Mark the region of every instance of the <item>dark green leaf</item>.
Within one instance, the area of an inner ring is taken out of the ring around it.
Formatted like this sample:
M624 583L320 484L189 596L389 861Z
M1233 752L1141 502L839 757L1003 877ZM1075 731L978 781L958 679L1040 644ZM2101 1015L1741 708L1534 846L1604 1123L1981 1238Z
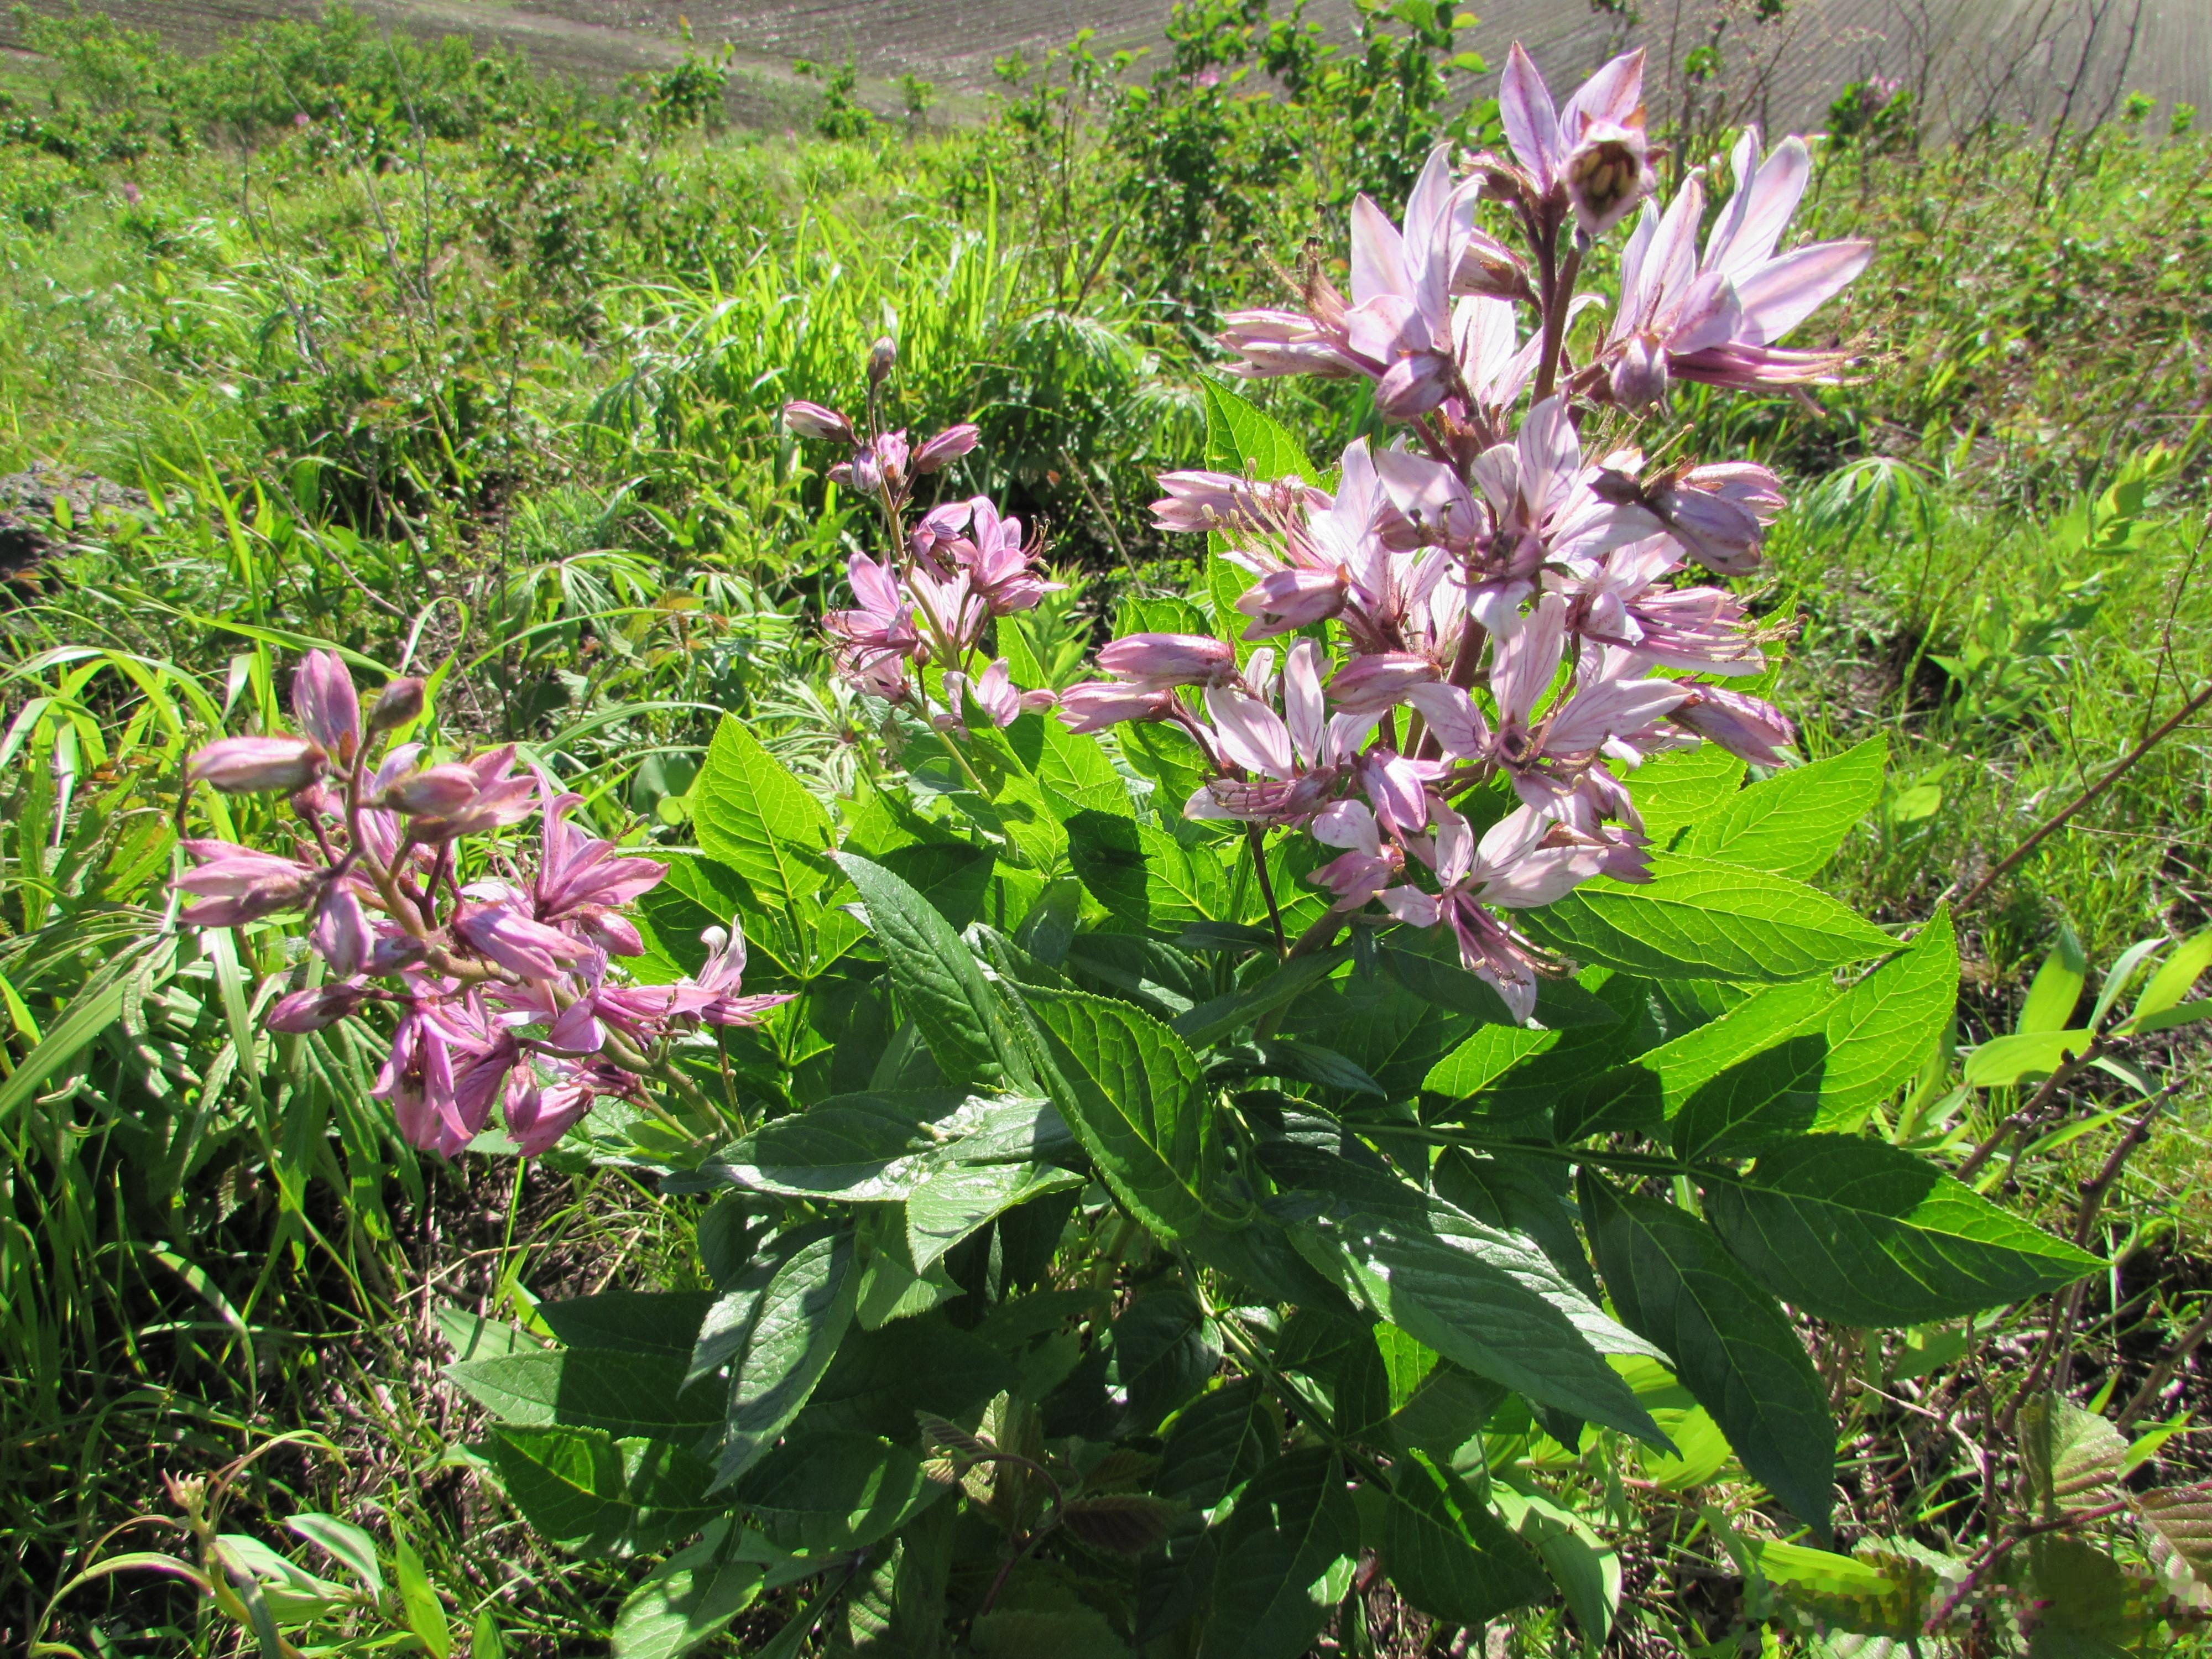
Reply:
M1202 1509L1210 1509L1231 1491L1253 1476L1276 1455L1283 1434L1283 1421L1270 1394L1248 1378L1207 1393L1184 1408L1170 1425L1152 1485L1160 1494Z
M950 1079L991 1088L1030 1082L1030 1062L1018 1046L1003 1005L970 951L940 914L905 882L882 866L846 854L837 860L859 890L867 909L872 929L884 949L902 1007L919 1026L932 1054Z
M1835 1431L1821 1383L1793 1326L1775 1302L1748 1279L1708 1226L1668 1203L1617 1190L1585 1169L1580 1177L1585 1221L1603 1279L1624 1321L1668 1353L1679 1379L1715 1418L1745 1468L1824 1540L1828 1533L1832 1493Z
M1537 937L1577 960L1653 978L1705 978L1746 983L1808 978L1845 963L1890 954L1897 942L1834 899L1797 881L1678 854L1655 856L1650 882L1627 884L1601 876L1556 903L1522 915Z
M538 1533L562 1547L581 1553L602 1553L618 1547L647 1553L696 1530L718 1510L703 1495L713 1478L712 1468L688 1450L669 1443L633 1438L617 1442L603 1430L502 1425L494 1428L488 1449L501 1485Z
M1140 1493L1108 1493L1070 1498L1060 1509L1062 1528L1085 1547L1114 1554L1133 1557L1142 1556L1165 1539L1177 1512L1175 1505L1156 1497Z
M954 1113L967 1097L957 1090L869 1092L830 1097L799 1114L774 1119L702 1167L702 1172L749 1190L801 1198L835 1198L848 1202L894 1201L906 1197L926 1174L929 1157L940 1144L932 1127Z
M905 882L956 929L964 927L979 917L995 864L991 850L965 842L938 840L897 848L884 854L879 864Z
M538 1313L562 1343L571 1348L588 1347L667 1355L688 1360L714 1294L706 1291L658 1292L611 1291L592 1296L541 1304Z
M742 1480L734 1495L738 1503L755 1515L767 1532L790 1547L817 1551L859 1549L896 1531L951 1490L929 1478L919 1451L876 1437L852 1432L828 1432L796 1436L765 1455Z
M927 1271L959 1243L1004 1212L1047 1193L1083 1184L1083 1177L1066 1169L1041 1164L972 1164L947 1158L936 1163L913 1191L907 1203L908 1244L916 1269Z
M720 1404L712 1389L686 1389L685 1364L672 1356L580 1348L541 1350L458 1363L447 1368L447 1377L501 1421L520 1425L558 1425L602 1429L618 1437L643 1437L688 1441L720 1419Z
M1218 1338L1191 1296L1179 1288L1166 1287L1137 1297L1114 1320L1109 1381L1123 1390L1133 1431L1148 1433L1199 1390L1218 1367L1221 1356Z
M1319 981L1327 978L1346 958L1341 950L1315 953L1269 969L1245 987L1191 1008L1171 1021L1171 1028L1194 1046L1202 1047L1237 1033L1267 1012L1289 1002Z
M1087 811L1077 813L1066 821L1069 862L1085 887L1118 921L1141 933L1171 935L1194 923L1228 919L1228 884L1219 860L1209 844L1188 848L1152 824L1115 814Z
M791 903L817 892L829 874L822 860L831 842L831 827L827 813L792 774L761 745L742 721L726 714L719 725L690 796L693 821L704 851L740 873L763 902L774 907Z
M1555 1267L1594 1301L1599 1291L1575 1225L1564 1164L1505 1152L1486 1156L1454 1149L1445 1152L1434 1167L1431 1179L1437 1194L1480 1221L1507 1232L1522 1234L1535 1242Z
M732 1359L726 1431L718 1462L718 1485L735 1479L763 1457L803 1407L833 1357L852 1320L860 1276L853 1264L853 1235L842 1231L811 1240L782 1261L768 1284L740 1305L744 1319ZM711 1313L702 1345L716 1322ZM718 1313L732 1297L717 1303Z
M1747 1155L1807 1132L1817 1117L1828 1051L1826 1036L1810 1032L1786 1039L1709 1079L1687 1098L1671 1125L1676 1154L1686 1159Z
M1374 1079L1393 1098L1415 1093L1430 1071L1485 1020L1480 1014L1441 1007L1389 975L1353 973L1307 994L1291 1006L1283 1024L1288 1035L1339 1054ZM1400 951L1407 972L1418 972L1421 964Z
M971 1332L957 1329L939 1313L925 1313L870 1332L849 1332L793 1426L794 1434L845 1430L897 1439L910 1436L919 1411L952 1418L1013 1384L1013 1365L998 1348Z
M1817 1134L1763 1154L1748 1175L1711 1182L1707 1197L1713 1226L1753 1277L1792 1304L1819 1316L1862 1327L1916 1323L1969 1313L2057 1289L2103 1267L2098 1259L2043 1232L1911 1153L1875 1139Z
M1210 1607L1200 1639L1199 1659L1297 1659L1307 1651L1344 1593L1359 1545L1358 1519L1334 1455L1322 1449L1298 1450L1267 1466L1245 1486L1231 1516L1217 1531L1218 1556Z
M1413 1451L1394 1463L1379 1547L1394 1586L1413 1605L1444 1623L1479 1626L1511 1609L1546 1597L1550 1584L1535 1554L1495 1517L1455 1474L1422 1452Z
M1887 739L1878 734L1849 750L1806 766L1787 770L1733 795L1719 811L1696 822L1682 845L1684 851L1721 862L1807 880L1826 866L1850 830L1865 817L1881 794L1887 754Z

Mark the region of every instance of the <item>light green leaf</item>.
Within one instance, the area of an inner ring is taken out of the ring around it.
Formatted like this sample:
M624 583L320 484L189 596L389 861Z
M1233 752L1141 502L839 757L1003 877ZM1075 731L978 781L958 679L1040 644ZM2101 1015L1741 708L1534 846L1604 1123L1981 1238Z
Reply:
M404 1616L409 1628L434 1659L450 1659L453 1645L451 1630L441 1600L430 1583L421 1557L404 1536L395 1539L395 1577Z
M1744 1540L1759 1573L1784 1601L1833 1628L1876 1637L1917 1638L1942 1581L1936 1568L1893 1551L1871 1547L1863 1556L1850 1556L1796 1544L1753 1538Z
M1200 1193L1211 1125L1201 1067L1185 1043L1169 1029L1131 1005L1083 994L1031 990L1027 1000L1042 1030L1047 1091L1089 1153L1100 1176L1132 1214L1166 1243L1191 1242L1204 1230L1207 1214Z
M1707 1182L1710 1219L1732 1254L1766 1287L1807 1313L1850 1324L1871 1327L1923 1322L2014 1302L2067 1285L2102 1266L2096 1258L2043 1232L1911 1153L1875 1138L1815 1134L1763 1155L1747 1175Z
M2147 1035L2212 1017L2212 999L2204 999L2172 1006L2130 1021L2125 1030L2130 1035Z
M1964 1066L1964 1080L1970 1087L2008 1086L2027 1076L2047 1074L2087 1053L2094 1039L2094 1034L2083 1030L2059 1030L2012 1034L1994 1038L1972 1050Z
M2087 976L2084 950L2070 928L2061 923L2057 940L2033 981L2014 1030L2020 1035L2057 1032L2069 1026Z
M1737 793L1718 811L1696 823L1683 842L1682 850L1721 862L1808 880L1828 863L1847 835L1864 817L1880 795L1887 752L1886 738L1877 735L1836 756L1782 773Z
M711 741L702 769L690 793L693 819L702 848L712 857L738 871L764 904L775 909L818 892L829 873L822 860L832 843L831 824L826 811L787 769L763 748L742 721L726 714Z
M1492 1498L1509 1525L1541 1559L1575 1620L1586 1652L1603 1649L1620 1602L1623 1579L1618 1555L1579 1515L1540 1494L1519 1492L1501 1485L1492 1487Z
M1245 1486L1231 1516L1217 1530L1218 1556L1208 1613L1200 1637L1198 1659L1296 1659L1306 1653L1344 1593L1359 1546L1358 1517L1333 1452L1306 1448L1269 1464Z
M1686 1159L1741 1156L1805 1133L1816 1120L1829 1052L1825 1035L1809 1031L1787 1039L1724 1071L1700 1086L1674 1116L1671 1127L1676 1155Z
M1918 1069L1955 1018L1960 961L1953 920L1947 907L1940 907L1908 948L1859 981L1833 1005L1822 1027L1828 1046L1826 1069L1820 1085L1819 1127L1852 1129Z
M2197 981L2212 964L2212 929L2208 929L2181 943L2159 968L2144 988L2132 1011L2131 1019L2138 1024L2179 1005Z
M1747 764L1715 744L1707 743L1650 760L1628 775L1627 787L1655 847L1674 847L1685 831L1724 811L1739 793Z
M849 1230L812 1238L780 1263L768 1284L757 1291L741 1286L717 1304L717 1312L734 1301L743 1322L735 1329L725 1437L717 1462L717 1486L726 1485L764 1456L807 1401L851 1322L859 1285ZM702 1349L718 1326L712 1313L701 1339Z
M1418 1449L1395 1462L1378 1547L1395 1588L1416 1607L1443 1623L1479 1626L1515 1607L1528 1604L1546 1595L1550 1586L1536 1555L1490 1512L1456 1475Z
M992 1088L1030 1082L1030 1061L1021 1049L998 993L986 978L973 953L942 915L907 883L882 866L854 854L839 854L836 861L853 881L867 908L872 930L884 950L902 1006L916 1024L945 1076L955 1082Z
M580 1348L537 1350L453 1364L445 1369L447 1378L502 1422L531 1425L554 1425L602 1429L614 1436L690 1439L719 1419L720 1413L708 1389L687 1389L684 1362L666 1355Z
M1284 427L1233 391L1209 380L1201 382L1206 416L1206 464L1215 470L1268 482L1293 475L1312 483L1319 479L1296 439Z
M1607 1286L1624 1322L1668 1352L1679 1379L1719 1423L1744 1467L1822 1538L1828 1534L1832 1497L1835 1431L1823 1387L1793 1326L1778 1306L1745 1274L1709 1227L1669 1203L1614 1189L1586 1168L1579 1176L1586 1226Z
M1829 896L1784 878L1671 854L1652 859L1653 879L1638 884L1595 878L1554 904L1523 914L1533 932L1575 959L1652 978L1708 978L1741 983L1804 979L1848 963L1890 954L1897 942Z
M1064 807L1063 820L1078 811L1092 811L1133 818L1135 811L1127 785L1095 737L1070 731L1063 722L1048 714L1042 720L1042 747L1035 774L1049 802Z
M373 1537L360 1527L326 1513L306 1511L294 1514L285 1522L288 1528L318 1547L351 1571L371 1592L381 1595L386 1585Z
M669 1559L623 1601L614 1623L611 1659L677 1659L710 1641L757 1599L771 1566L766 1549L732 1551L726 1546L726 1526L711 1529L708 1538Z
M2026 1402L2019 1416L2021 1462L2033 1500L2044 1520L2053 1520L2072 1512L2098 1508L2113 1500L2128 1450L2126 1440L2108 1419L2061 1397L2044 1394Z

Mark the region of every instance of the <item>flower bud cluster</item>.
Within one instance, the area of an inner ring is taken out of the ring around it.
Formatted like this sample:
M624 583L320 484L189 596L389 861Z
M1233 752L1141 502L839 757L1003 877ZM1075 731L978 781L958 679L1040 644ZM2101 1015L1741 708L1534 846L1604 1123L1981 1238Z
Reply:
M207 838L183 843L196 863L174 884L191 899L179 919L198 927L233 927L286 912L307 915L309 945L331 977L276 1000L266 1020L278 1032L307 1033L380 1002L397 1011L391 1048L371 1092L392 1104L400 1129L414 1145L453 1156L485 1130L497 1104L511 1141L527 1156L547 1151L604 1096L640 1097L641 1075L665 1065L665 1044L688 1024L750 1024L784 997L742 995L743 934L715 929L700 975L669 986L626 984L614 963L643 952L643 939L622 910L662 880L667 866L584 833L568 820L582 797L562 792L543 769L520 770L512 744L465 761L428 761L422 744L394 744L371 770L372 750L422 712L423 683L406 678L387 684L363 722L352 678L335 652L313 651L295 672L291 706L301 734L218 740L193 756L186 775L234 793L287 793L299 824L290 856ZM542 824L534 859L511 854L492 875L463 884L458 842L518 823L535 812Z
M1048 580L1039 564L1042 539L984 495L940 502L909 522L914 481L973 451L980 439L976 427L964 422L945 429L909 453L904 430L861 432L848 416L817 404L793 401L784 409L787 425L802 435L853 447L851 458L830 468L830 480L872 499L883 516L893 549L880 562L860 552L851 556L846 569L854 603L823 617L840 672L862 691L917 709L941 729L963 729L970 704L999 726L1054 702L1049 689L1018 690L1003 657L975 670L984 634L993 618L1027 610L1062 585ZM933 661L941 671L937 700L926 695L914 671ZM877 370L889 343L881 342L871 359L871 420L876 406Z

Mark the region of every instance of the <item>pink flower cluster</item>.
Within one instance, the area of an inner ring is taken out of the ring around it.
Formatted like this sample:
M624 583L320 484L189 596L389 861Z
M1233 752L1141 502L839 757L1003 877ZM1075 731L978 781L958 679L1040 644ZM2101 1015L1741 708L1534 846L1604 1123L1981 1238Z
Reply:
M1805 145L1792 138L1763 160L1755 131L1735 148L1735 190L1698 249L1705 184L1694 171L1669 209L1659 211L1643 122L1640 53L1613 59L1560 106L1516 45L1500 91L1510 156L1431 155L1397 224L1364 196L1352 210L1348 295L1310 264L1295 307L1240 312L1224 319L1233 374L1364 378L1396 439L1346 447L1332 482L1170 472L1153 514L1164 531L1212 533L1251 583L1237 602L1243 640L1148 632L1114 640L1098 653L1102 678L1060 693L1058 717L1083 732L1134 721L1170 721L1190 737L1211 774L1182 808L1187 816L1307 832L1334 854L1309 878L1334 895L1329 935L1352 915L1453 931L1462 959L1523 1019L1534 1011L1540 974L1558 969L1506 917L1554 901L1589 877L1647 878L1647 837L1624 775L1655 756L1708 740L1765 767L1785 763L1794 732L1778 710L1725 682L1765 671L1759 633L1729 591L1678 580L1692 565L1729 576L1751 572L1784 495L1772 473L1750 462L1650 464L1632 444L1587 454L1584 421L1610 405L1615 428L1662 408L1675 380L1751 388L1833 379L1845 356L1778 343L1865 266L1866 243L1820 243L1776 253L1810 172ZM906 665L927 657L941 618L967 615L941 594L920 532L905 580L862 558L852 568L860 608L829 619L847 671L868 689L907 696ZM1633 217L1609 325L1573 331L1575 315L1604 297L1577 292L1582 261L1595 238ZM1467 816L1502 788L1510 807L1484 830ZM1487 202L1518 249L1478 222ZM1022 704L1010 684L996 694L1009 715Z
M698 976L672 985L631 986L613 972L613 959L642 953L643 939L622 910L662 880L667 866L581 832L568 818L582 797L562 792L541 769L519 772L512 744L466 762L428 760L420 743L393 744L372 772L370 751L422 708L422 683L404 678L389 684L363 722L353 680L337 653L316 650L295 671L291 704L301 734L218 740L193 756L186 776L229 793L286 793L299 825L291 857L209 838L183 843L197 864L174 884L191 898L179 919L198 927L233 927L282 913L305 912L310 945L331 977L277 1000L266 1018L272 1030L311 1032L379 1001L398 1011L391 1048L374 1087L411 1143L452 1157L484 1131L498 1103L509 1138L527 1156L547 1151L605 1095L642 1099L640 1075L665 1069L665 1044L689 1024L750 1024L784 997L740 994L745 948L739 928L709 930L709 958ZM493 872L464 883L457 865L461 838L512 825L536 811L542 823L534 862L510 853Z
M1032 608L1059 585L1048 580L1039 565L1042 542L984 495L941 502L908 523L915 480L973 451L981 435L972 423L951 426L910 452L904 430L882 430L875 396L883 374L872 367L868 428L865 432L842 413L802 400L785 405L786 424L802 435L851 447L850 458L830 466L830 480L872 501L884 520L892 550L881 562L857 552L847 562L854 606L830 611L823 618L841 672L860 690L921 713L941 730L964 730L966 706L971 703L997 726L1054 702L1049 689L1015 689L1008 662L1001 657L975 672L982 636L992 618ZM935 699L927 695L914 672L931 662L941 668ZM890 355L887 341L876 348L878 365Z

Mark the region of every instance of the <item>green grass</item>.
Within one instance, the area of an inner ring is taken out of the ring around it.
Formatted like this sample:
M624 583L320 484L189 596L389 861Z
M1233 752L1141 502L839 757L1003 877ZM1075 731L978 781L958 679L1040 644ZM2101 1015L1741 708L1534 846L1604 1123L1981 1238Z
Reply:
M1141 249L1075 285L1045 203L1010 185L1005 130L850 143L710 135L518 95L526 121L433 140L342 99L306 128L132 156L0 144L0 466L92 470L148 489L159 510L52 532L71 544L0 620L0 915L8 1059L0 1109L0 1646L27 1643L50 1591L105 1550L191 1548L163 1477L208 1474L295 1431L237 1477L229 1522L279 1542L288 1515L325 1509L415 1542L458 1632L486 1613L512 1652L577 1653L602 1639L625 1570L552 1557L469 1474L471 1420L438 1380L441 1307L526 1319L533 1298L690 1272L686 1217L622 1174L548 1161L528 1170L418 1159L362 1097L364 1057L258 1032L250 1003L258 975L286 965L280 936L197 943L164 931L168 823L184 750L274 707L300 642L325 639L386 666L442 667L441 714L453 739L520 738L582 781L599 823L683 841L682 794L714 710L733 708L817 777L848 766L854 726L823 678L810 624L849 546L849 508L774 424L785 398L849 402L870 341L899 337L898 391L919 428L974 415L988 441L957 480L1047 522L1077 588L1063 630L1078 637L1127 584L1177 575L1146 513L1152 471L1196 459L1200 357ZM1843 322L1875 367L1814 416L1784 400L1682 403L1694 446L1752 447L1793 471L1800 500L1777 534L1762 614L1800 635L1776 690L1817 757L1879 732L1892 744L1888 794L1826 880L1887 920L1913 920L2002 857L2212 673L2202 362L2212 144L2100 139L2042 211L2021 198L2033 156L2002 148L1827 170L1813 215L1829 233L1869 229L1885 249ZM2179 732L1965 918L1971 1035L2003 1029L2062 924L2101 967L2135 939L2200 929L2212 904L2212 724ZM2155 1324L2203 1278L2200 1153L2212 1091L2206 1054L2178 1045L2145 1058L2181 1080L2180 1120L2138 1163L2124 1195L2137 1246L2169 1252ZM175 1580L126 1571L72 1589L45 1633L89 1654L251 1651ZM2033 1175L2022 1204L2049 1208L2106 1143L2090 1136ZM106 1021L41 1075L19 1069L98 991ZM1248 250L1212 248L1192 293L1265 289ZM1270 406L1310 441L1346 410L1287 389ZM1127 183L1110 149L1082 152L1096 200ZM1304 227L1267 222L1286 259Z

